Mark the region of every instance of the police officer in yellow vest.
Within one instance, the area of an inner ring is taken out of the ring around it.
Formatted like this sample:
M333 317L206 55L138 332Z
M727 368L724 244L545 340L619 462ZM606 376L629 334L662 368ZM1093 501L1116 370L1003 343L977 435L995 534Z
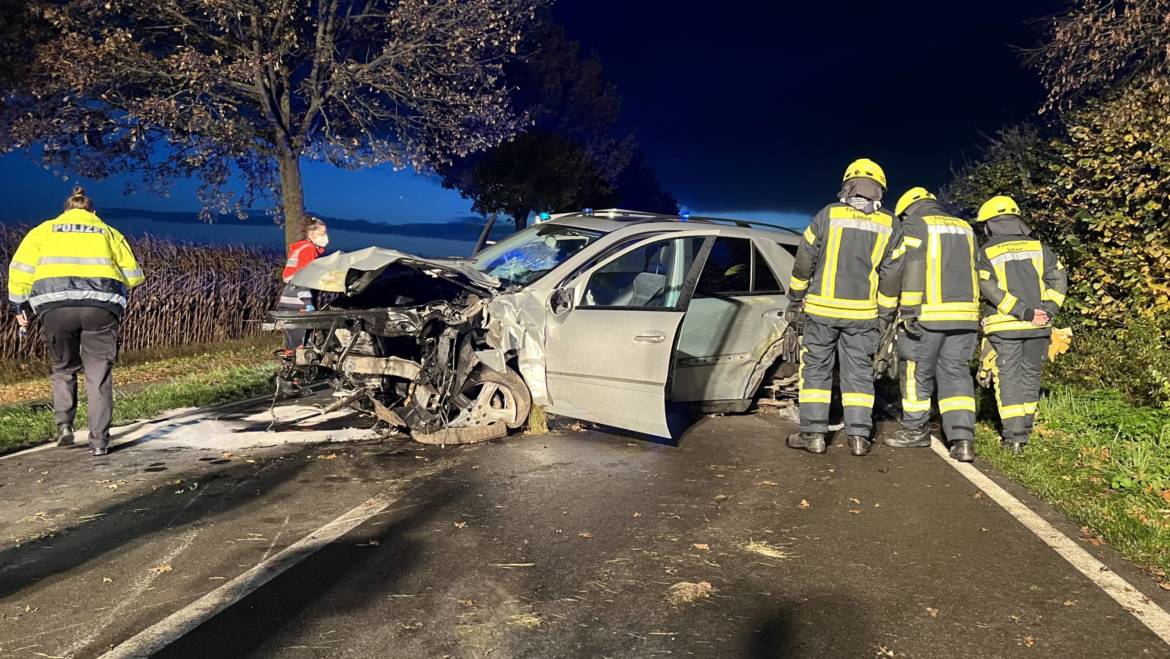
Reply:
M822 454L826 449L835 362L840 361L840 385L846 432L851 453L860 456L870 452L874 390L872 359L881 341L881 322L892 322L896 310L899 281L894 248L899 242L898 220L880 204L886 185L886 175L872 160L862 159L848 165L838 200L818 212L804 233L793 267L789 293L790 303L786 315L790 322L805 314L800 363L800 432L787 438L787 446Z
M84 366L88 399L88 423L91 454L107 454L113 402L112 367L116 358L118 331L130 290L145 280L125 237L94 214L92 203L80 187L75 187L63 214L30 230L14 254L9 268L9 299L23 328L33 314L40 315L52 368L51 376L58 445L67 446L74 442L73 424L77 406L77 372Z
M977 267L982 295L986 302L983 332L996 351L995 388L1001 424L1001 439L1018 455L1030 437L1039 400L1042 367L1047 355L1051 332L1051 321L1063 304L1067 288L1067 276L1064 267L1051 249L1031 236L1031 230L1022 219L1019 207L1010 197L997 196L984 203L978 212L977 221L985 228L988 238L980 250Z
M974 458L973 446L975 415L974 383L970 369L970 361L977 347L980 312L979 286L975 271L977 245L974 231L968 222L945 213L932 193L917 186L906 192L895 205L895 213L901 220L902 242L896 249L902 255L902 280L899 317L898 347L903 405L902 428L896 435L885 440L886 445L898 448L926 447L930 445L930 422L933 396L936 389L945 437L951 444L950 455L957 460L970 463Z

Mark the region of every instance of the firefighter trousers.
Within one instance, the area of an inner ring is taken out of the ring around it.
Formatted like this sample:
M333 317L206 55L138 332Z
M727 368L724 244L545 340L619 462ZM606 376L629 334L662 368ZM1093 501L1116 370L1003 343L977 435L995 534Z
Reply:
M1008 338L992 334L987 338L996 351L995 390L1004 441L1026 443L1031 435L1040 394L1042 368L1047 356L1050 337Z
M288 283L286 283L282 289L276 309L281 310L292 310L305 311L308 304L313 304L315 300L311 290ZM284 330L285 348L292 350L304 345L308 334L307 330Z
M117 358L120 319L112 313L102 308L81 306L77 307L59 307L43 313L42 322L48 354L52 363L51 378L55 423L73 425L77 408L77 373L84 368L88 403L88 425L91 442L108 442L113 408L112 368Z
M902 424L906 429L918 429L928 424L931 418L932 398L937 391L938 405L946 438L951 441L974 439L975 410L974 385L970 364L978 342L978 333L974 331L932 331L924 328L918 337L911 337L903 331L899 331L898 344L903 413Z
M839 364L841 398L844 411L845 432L849 435L870 436L873 425L872 414L874 395L873 359L880 342L880 332L876 325L871 327L832 327L809 316L805 323L801 347L799 382L800 431L811 433L827 433L833 384L834 365Z

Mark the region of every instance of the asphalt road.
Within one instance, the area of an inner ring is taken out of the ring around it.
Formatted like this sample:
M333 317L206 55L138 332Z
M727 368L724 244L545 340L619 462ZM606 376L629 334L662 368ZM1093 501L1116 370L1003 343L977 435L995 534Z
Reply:
M159 657L655 657L1167 657L1170 647L930 450L878 450L860 460L838 445L823 457L786 450L781 441L792 425L776 414L704 419L674 446L570 427L559 434L448 448L368 439L345 418L329 419L309 433L265 433L262 417L232 412L210 418L197 414L123 432L134 442L98 460L79 449L49 449L0 459L0 656L98 656L157 624L182 616L197 599L221 593L249 570L286 554L299 541L373 497L386 508L254 590L233 591L233 604L172 640ZM1170 606L1149 580L1103 546L1081 544L1165 608ZM1077 530L1016 489L1019 498L1075 538ZM694 601L671 601L682 583L698 584Z

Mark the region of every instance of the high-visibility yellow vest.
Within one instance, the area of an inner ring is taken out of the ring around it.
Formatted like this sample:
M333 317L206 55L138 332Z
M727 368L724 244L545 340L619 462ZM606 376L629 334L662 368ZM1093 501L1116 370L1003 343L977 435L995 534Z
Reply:
M129 289L143 283L144 276L124 236L93 213L75 208L37 226L27 234L14 254L9 267L9 301L16 305L29 305L38 314L60 306L95 306L108 309L119 316L124 312Z

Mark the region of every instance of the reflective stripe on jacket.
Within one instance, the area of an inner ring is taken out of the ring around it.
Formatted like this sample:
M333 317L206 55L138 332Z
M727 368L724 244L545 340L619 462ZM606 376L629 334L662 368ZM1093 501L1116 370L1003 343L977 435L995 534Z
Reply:
M903 238L896 251L904 253L900 314L904 318L917 318L925 328L937 330L978 330L980 315L980 292L975 267L977 249L974 231L966 221L945 214L936 202L924 200L915 203L910 207L901 226Z
M124 236L93 213L75 208L30 230L14 253L9 268L9 301L16 305L29 305L37 314L60 306L95 306L107 309L119 316L124 313L129 289L144 283L144 276Z
M296 273L324 253L324 248L319 247L306 238L290 245L288 257L281 276L284 282L289 282Z
M795 301L804 300L804 311L812 316L839 321L860 321L846 324L867 324L880 316L891 319L896 309L899 283L898 258L893 248L900 240L899 222L886 210L865 213L843 203L834 203L821 210L806 230L798 249L791 275L789 297Z
M1037 240L1024 236L996 236L988 240L980 250L977 268L981 291L986 304L982 330L987 334L1003 334L1010 337L1044 336L1050 334L1050 327L1036 327L1032 325L1035 309L1042 309L1051 317L1055 316L1064 302L1067 289L1067 274L1054 252Z

